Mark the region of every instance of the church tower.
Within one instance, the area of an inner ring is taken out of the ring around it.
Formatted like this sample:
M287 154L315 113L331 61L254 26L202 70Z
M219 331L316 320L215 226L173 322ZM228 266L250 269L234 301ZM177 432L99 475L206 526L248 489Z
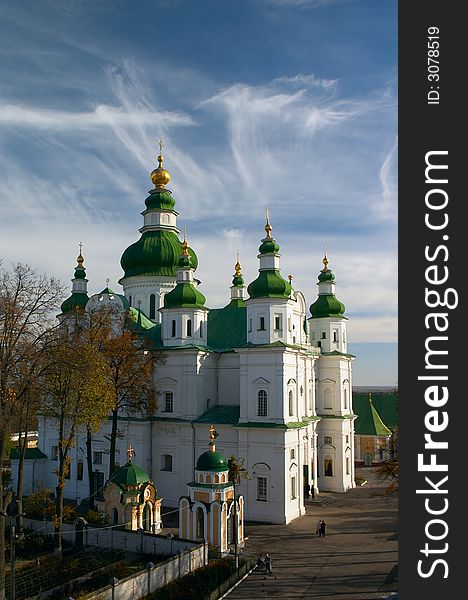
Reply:
M86 271L84 265L84 259L82 255L82 243L79 244L80 249L74 273L74 277L72 280L72 291L71 296L64 301L61 306L61 314L58 319L62 322L70 313L79 312L83 312L89 299L87 288L88 279L86 279Z
M162 314L162 337L164 346L199 345L206 346L207 332L207 316L208 310L204 305L206 297L197 289L192 260L192 256L189 252L189 246L185 231L182 246L182 253L179 258L177 272L176 285L164 298L164 306L159 310Z
M354 356L347 352L347 339L345 305L335 297L335 276L328 266L329 261L325 251L323 262L324 267L318 277L318 298L310 307L311 316L308 321L311 343L322 349L317 368L317 412L321 419L318 430L318 486L320 490L343 492L354 486L354 416L352 408L352 361Z
M176 272L182 249L181 243L178 237L177 218L178 213L174 210L175 201L170 190L165 187L170 182L170 173L163 167L162 142L160 142L159 166L153 170L150 176L154 186L145 201L146 208L142 214L144 218L143 227L139 230L142 235L138 241L128 247L122 255L121 265L125 275L119 280L124 289L124 293L132 307L140 307L142 312L155 323L160 321L159 309L164 306L164 296L173 289L176 283ZM189 250L193 271L198 267L198 259L193 251Z

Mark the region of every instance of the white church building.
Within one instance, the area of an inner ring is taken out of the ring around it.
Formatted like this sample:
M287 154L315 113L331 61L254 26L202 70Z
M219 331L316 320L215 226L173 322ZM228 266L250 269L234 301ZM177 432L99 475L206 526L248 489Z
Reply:
M164 507L177 507L190 482L194 481L197 459L206 449L207 432L212 424L219 434L217 446L222 455L241 457L250 477L239 486L245 505L245 519L285 524L305 513L304 502L308 484L318 493L322 491L345 492L354 486L354 418L352 403L352 355L347 352L347 331L344 305L335 297L335 278L326 255L318 277L318 296L308 308L304 295L281 275L279 245L273 237L268 214L258 256L259 276L246 287L238 259L225 308L209 309L196 276L198 258L185 237L180 242L175 201L167 186L170 176L158 156L159 166L150 174L155 187L146 198L140 239L126 249L121 257L123 295L107 289L89 298L81 250L75 270L71 295L62 305L61 321L78 308L86 311L102 302L114 304L135 315L154 345L165 353L165 363L156 367L153 379L159 402L152 416L120 414L116 461L124 464L128 446L132 445L136 461L155 482ZM57 431L52 421L42 418L39 423L39 457L34 462L32 489L56 486ZM70 478L66 481L65 496L80 502L88 496L85 435L73 447ZM96 491L101 489L108 477L110 419L93 439L93 465Z

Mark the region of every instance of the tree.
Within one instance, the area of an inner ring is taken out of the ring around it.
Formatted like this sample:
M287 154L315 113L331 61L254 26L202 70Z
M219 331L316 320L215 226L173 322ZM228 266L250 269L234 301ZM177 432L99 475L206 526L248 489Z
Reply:
M55 530L54 546L56 554L62 554L62 540L61 533L63 517L63 505L65 480L70 470L70 451L75 442L77 433L81 427L90 427L92 431L97 431L108 416L113 403L113 396L109 387L109 370L97 347L89 341L88 337L76 330L57 336L55 346L49 351L43 373L42 381L43 389L42 411L44 415L55 420L58 434L57 454L58 464L57 468L56 507L54 522Z
M236 486L240 485L242 479L251 479L246 469L244 467L244 459L236 457L235 455L231 455L228 460L228 479L233 483L234 491L234 535L235 557L235 565L237 570L239 568L238 545L237 499Z
M18 264L7 270L0 265L0 466L4 463L8 441L11 434L11 425L23 393L27 388L27 382L23 377L26 366L42 341L47 331L53 328L52 311L57 308L57 300L63 294L63 286L59 281L46 275L38 276L29 265ZM0 600L4 600L5 590L5 519L0 516ZM0 478L0 510L5 513L12 494L5 494L2 478Z
M163 362L163 357L161 353L154 350L138 330L131 329L127 322L120 332L111 334L101 342L101 353L109 368L109 381L113 396L113 407L111 416L109 480L115 471L116 459L116 441L119 433L118 428L118 418L122 412L133 413L142 411L151 412L155 409L154 369L156 364Z

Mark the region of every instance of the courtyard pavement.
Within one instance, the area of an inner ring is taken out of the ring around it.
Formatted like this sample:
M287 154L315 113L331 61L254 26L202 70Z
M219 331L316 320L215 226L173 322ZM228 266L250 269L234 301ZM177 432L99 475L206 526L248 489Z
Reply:
M398 539L398 504L396 498L386 498L381 495L384 486L376 481L374 468L362 468L356 474L363 474L369 483L343 494L327 493L320 494L315 500L331 499L332 501L322 506L317 502L306 504L306 514L287 525L269 525L246 522L245 531L248 541L242 554L248 556L269 553L272 559L272 574L268 575L254 571L230 592L223 597L229 600L255 600L264 598L346 600L370 600L397 597L398 581L397 559ZM327 522L326 538L318 538L315 532L316 523L321 517Z

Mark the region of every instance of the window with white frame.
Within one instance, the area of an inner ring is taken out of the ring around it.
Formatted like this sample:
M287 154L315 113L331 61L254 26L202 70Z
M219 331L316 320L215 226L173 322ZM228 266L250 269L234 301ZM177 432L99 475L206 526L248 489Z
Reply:
M264 316L260 316L259 319L259 323L258 330L261 331L265 331L265 318Z
M173 471L173 456L169 454L162 454L161 457L161 471Z
M295 449L296 448L291 448L290 451L290 458L291 460L295 459L295 454L296 456Z
M93 454L93 464L99 464L99 465L103 464L103 452L101 451L94 451Z
M267 416L268 414L268 396L266 391L262 389L258 391L258 396L257 394L258 402L258 408L257 415L260 416Z
M174 397L173 392L165 392L165 396L164 401L165 399L164 406L164 412L172 413L174 408Z
M275 315L275 330L278 331L282 329L281 324L281 315Z
M332 443L332 436L325 435L324 438L324 444L331 445Z
M292 390L290 390L288 394L289 408L289 416L293 416L294 414L294 395Z
M291 486L291 500L292 500L296 499L297 495L296 476L291 476L290 482Z
M346 474L349 475L350 473L350 460L347 456L346 461Z
M268 478L259 476L258 478L257 476L257 501L261 501L266 502L267 500L267 479Z

